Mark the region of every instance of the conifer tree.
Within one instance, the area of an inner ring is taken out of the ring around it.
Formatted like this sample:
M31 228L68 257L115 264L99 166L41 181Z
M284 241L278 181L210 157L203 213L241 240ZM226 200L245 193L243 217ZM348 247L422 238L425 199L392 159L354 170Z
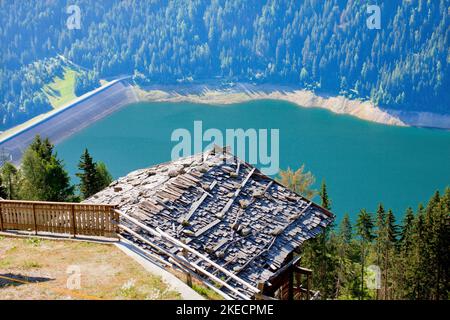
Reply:
M0 175L0 199L4 199L7 198L7 194L6 189L3 184L1 177Z
M373 219L370 213L365 210L366 209L361 209L360 214L359 212L356 224L357 228L357 233L361 238L362 240L367 242L370 243L374 238L373 230L374 226Z
M74 187L70 185L70 179L68 174L65 170L62 162L53 151L54 147L48 139L43 140L37 135L33 141L25 152L22 159L21 172L22 177L19 195L22 199L30 200L53 201L67 201L72 199Z
M426 284L427 268L427 260L426 253L427 251L425 247L426 239L425 209L422 204L419 204L415 226L414 249L414 254L415 260L411 264L411 268L413 275L413 279L412 283L413 287L411 291L411 298L418 299L425 299L426 288L428 285Z
M348 213L347 212L344 216L342 221L341 222L339 232L340 237L345 244L350 244L351 241L353 236L353 232L351 223L350 218Z
M397 225L395 223L395 217L391 209L389 209L387 215L386 214L385 229L386 231L384 235L384 267L384 299L388 299L390 283L389 285L389 276L391 260L394 260L393 254L391 251L395 250L395 247L397 243L397 239L398 229Z
M327 188L325 181L323 181L321 185L320 197L321 199L321 206L326 209L329 210L331 210L331 200L330 200L328 195Z
M97 162L96 168L98 180L99 182L100 191L101 190L109 186L113 180L111 175L108 170L105 163L101 162Z
M397 239L399 231L395 221L395 217L392 210L390 208L386 216L386 224L385 222L386 228L386 233L387 239L390 243L395 244L397 243Z
M351 249L353 233L350 218L348 213L345 213L339 227L337 239L338 239L337 244L336 252L338 260L337 281L335 298L339 298L342 293L345 292L349 294L353 276L355 275L352 274Z
M412 244L413 238L412 238L414 230L414 220L415 218L413 210L411 207L408 207L405 213L403 223L400 234L400 244L402 248L402 250L407 251L409 250Z
M322 233L315 238L308 240L303 249L305 259L302 261L309 267L314 270L316 270L313 276L313 285L320 291L321 297L325 299L330 298L334 298L336 293L337 275L336 242L335 236L332 233L333 225L329 226L322 231ZM326 184L323 181L319 195L321 199L321 206L329 210L331 208L331 202L328 196Z
M79 189L84 199L88 198L94 194L99 191L100 188L97 174L96 165L93 160L93 159L86 148L81 156L78 167L81 172L75 174L80 180Z
M19 187L19 172L15 166L9 162L5 162L2 167L0 171L0 175L2 180L2 185L4 189L4 198L11 200L16 199Z
M357 234L359 235L361 242L361 275L360 294L359 298L363 300L364 292L364 277L366 258L366 248L369 243L371 243L374 237L373 232L373 226L374 228L373 220L370 214L363 208L358 215L356 226L357 228Z
M414 286L414 275L413 270L415 267L414 241L416 218L412 208L408 207L405 213L401 229L399 243L398 262L396 270L397 275L396 296L398 298L402 298L411 297L411 290Z
M106 167L106 166L103 162L95 163L92 157L86 148L80 159L78 166L80 172L75 175L80 179L79 189L83 198L86 199L97 193L106 187L112 182L112 178Z
M381 260L382 262L384 252L383 248L385 244L385 240L386 226L385 228L386 213L384 207L382 203L379 203L376 214L376 223L375 221L376 229L376 245L375 243L377 260L376 262L378 266L381 266ZM376 299L379 299L379 293L380 295L379 289L377 289L376 294Z

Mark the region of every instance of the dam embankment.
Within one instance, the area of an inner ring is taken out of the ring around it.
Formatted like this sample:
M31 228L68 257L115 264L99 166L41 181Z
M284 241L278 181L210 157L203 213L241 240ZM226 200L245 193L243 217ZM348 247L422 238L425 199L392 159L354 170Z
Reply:
M84 95L68 105L56 111L51 113L46 117L37 122L32 123L28 126L0 141L0 149L3 155L6 155L11 162L15 164L19 163L24 152L36 135L50 139L52 143L56 144L75 133L85 128L91 124L113 113L123 107L138 100L135 94L132 86L122 79L118 79L98 89Z

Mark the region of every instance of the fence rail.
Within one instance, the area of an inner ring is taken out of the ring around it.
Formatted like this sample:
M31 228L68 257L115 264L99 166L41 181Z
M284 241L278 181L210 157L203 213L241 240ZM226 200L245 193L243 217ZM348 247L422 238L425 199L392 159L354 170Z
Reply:
M0 231L16 230L25 231L33 231L37 234L41 232L64 234L69 234L73 236L81 235L92 236L99 236L113 238L117 238L119 216L115 211L115 206L111 205L101 205L70 203L0 200Z

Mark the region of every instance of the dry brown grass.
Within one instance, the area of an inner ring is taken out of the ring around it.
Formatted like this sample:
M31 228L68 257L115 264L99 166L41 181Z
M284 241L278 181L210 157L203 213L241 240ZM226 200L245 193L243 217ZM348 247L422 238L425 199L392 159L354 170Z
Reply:
M180 293L168 290L167 286L160 278L149 273L135 261L131 259L113 245L82 242L54 240L42 240L35 238L8 238L0 236L0 276L19 276L26 282L34 277L45 278L50 280L37 283L0 285L0 300L9 299L101 299L180 299ZM67 273L69 266L78 266L81 273L81 286L79 290L69 290L66 283L71 275Z

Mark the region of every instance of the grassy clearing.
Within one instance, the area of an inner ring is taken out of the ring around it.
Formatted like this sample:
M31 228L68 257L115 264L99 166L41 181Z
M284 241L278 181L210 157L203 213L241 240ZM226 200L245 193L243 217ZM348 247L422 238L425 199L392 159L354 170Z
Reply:
M70 241L42 240L34 238L27 239L3 237L0 241L0 300L7 299L25 299L29 300L48 299L166 299L180 299L180 294L169 289L162 279L149 273L136 262L128 257L113 245ZM17 283L5 285L4 277L18 277L25 282L35 282L29 284ZM80 287L71 291L69 284L77 283L78 278ZM80 277L73 276L79 271Z
M54 78L53 82L45 86L44 90L52 106L56 109L73 100L77 98L74 91L75 87L75 79L78 72L65 66L62 77L58 76Z

